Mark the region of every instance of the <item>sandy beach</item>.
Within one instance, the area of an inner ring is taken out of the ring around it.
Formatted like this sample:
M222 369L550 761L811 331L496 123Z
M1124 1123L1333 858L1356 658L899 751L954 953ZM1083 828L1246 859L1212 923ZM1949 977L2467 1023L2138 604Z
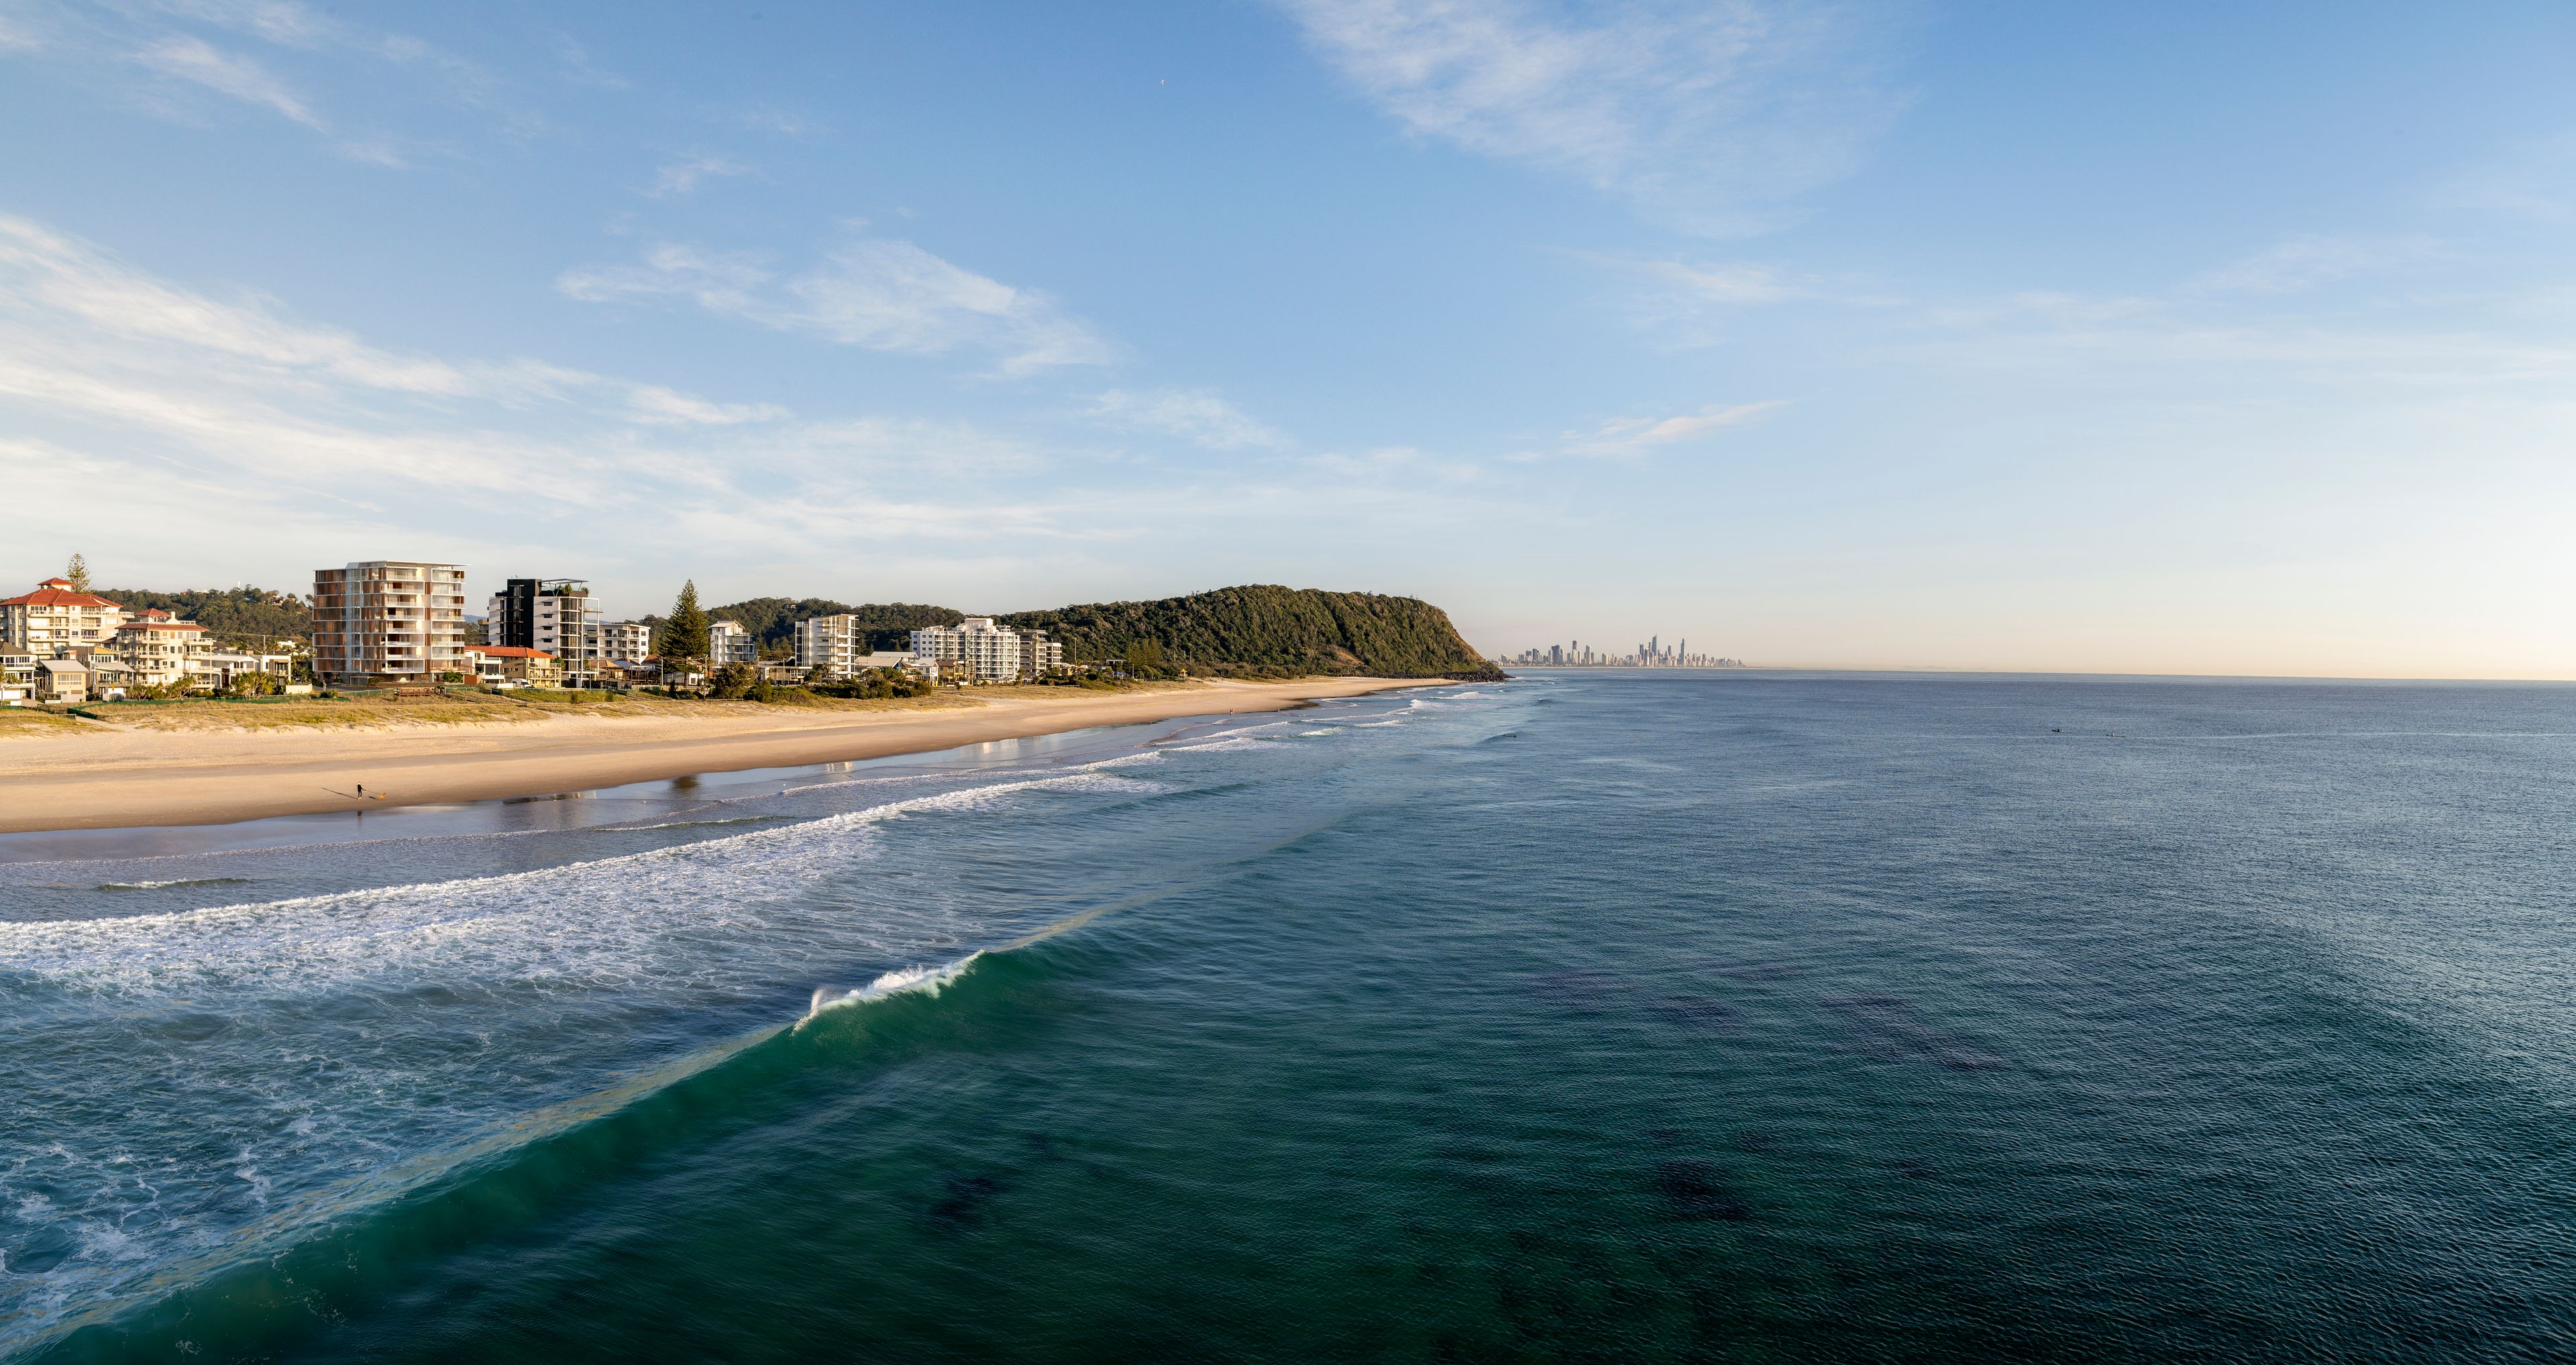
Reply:
M222 823L274 816L361 808L356 788L384 795L364 808L551 794L700 773L853 760L1080 729L1201 715L1279 710L1310 700L1441 683L1438 679L1317 678L1284 683L1204 682L1118 693L1018 688L960 705L848 710L712 703L690 713L637 716L548 715L522 723L348 728L227 729L50 728L0 736L0 832Z

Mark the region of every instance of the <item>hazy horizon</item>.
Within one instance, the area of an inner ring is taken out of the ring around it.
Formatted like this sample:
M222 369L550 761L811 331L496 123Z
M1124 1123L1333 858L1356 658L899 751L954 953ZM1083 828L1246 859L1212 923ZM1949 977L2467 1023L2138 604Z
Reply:
M465 562L474 602L510 575L587 577L616 617L663 610L684 577L711 603L775 594L1008 611L1262 583L1408 594L1440 604L1487 655L1579 639L1621 652L1650 635L1765 667L2523 681L2576 678L2576 273L2564 245L2576 212L2576 13L2561 5L2217 7L2023 13L1951 5L1367 0L906 12L463 5L399 17L268 0L35 1L0 12L0 110L21 135L0 146L0 454L13 469L9 593L83 555L102 587L309 586L313 568L378 557Z

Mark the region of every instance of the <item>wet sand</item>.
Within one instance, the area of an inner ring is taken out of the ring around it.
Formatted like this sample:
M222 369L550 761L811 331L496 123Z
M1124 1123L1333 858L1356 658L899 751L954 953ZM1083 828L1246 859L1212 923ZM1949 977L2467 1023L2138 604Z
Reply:
M222 823L283 815L551 794L705 773L873 758L1108 725L1141 723L1194 715L1274 711L1305 701L1441 683L1437 680L1320 678L1281 683L1212 682L1123 693L1017 690L965 707L852 711L737 705L703 715L623 717L565 715L520 724L259 731L50 730L0 738L0 832ZM382 801L355 798L359 786Z

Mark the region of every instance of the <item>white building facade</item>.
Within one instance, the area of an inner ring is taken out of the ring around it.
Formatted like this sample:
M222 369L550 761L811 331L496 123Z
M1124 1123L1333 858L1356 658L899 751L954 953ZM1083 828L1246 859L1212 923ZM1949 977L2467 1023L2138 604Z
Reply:
M616 622L599 627L600 658L623 667L639 666L653 651L652 630L641 622Z
M992 618L968 617L954 627L932 627L911 632L912 655L935 664L942 678L963 682L987 683L1017 681L1023 671L1020 633L996 626Z
M521 578L508 580L504 590L490 595L485 622L486 644L540 650L559 660L566 678L578 681L594 675L594 663L604 655L602 619L586 580Z
M110 647L127 614L125 608L112 600L76 590L68 579L58 577L45 580L32 592L0 602L0 642L46 656L75 647Z
M795 662L809 670L809 676L816 682L837 681L854 676L867 654L867 632L859 626L854 616L845 614L810 618L795 624Z
M755 663L758 657L758 641L744 626L734 621L717 619L709 622L710 665L718 667L733 663Z

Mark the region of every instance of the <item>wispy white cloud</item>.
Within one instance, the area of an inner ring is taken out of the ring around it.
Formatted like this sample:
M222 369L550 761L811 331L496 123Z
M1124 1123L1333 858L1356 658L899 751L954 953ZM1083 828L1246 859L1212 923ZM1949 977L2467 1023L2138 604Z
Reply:
M2201 291L2270 294L2291 293L2335 280L2380 275L2421 265L2441 256L2441 246L2429 236L2413 235L2386 237L2308 234L2288 238L2267 249L2198 276L2191 285Z
M1709 233L1753 232L1778 221L1783 200L1845 174L1901 103L1883 82L1879 52L1893 19L1858 6L1743 0L1608 0L1576 10L1524 0L1278 0L1302 27L1311 45L1368 97L1414 133L1489 155L1567 173L1679 226Z
M594 302L684 297L713 312L872 350L928 356L971 350L992 354L1003 372L1018 375L1058 366L1105 364L1115 356L1112 345L1039 291L1011 286L958 266L906 241L861 237L827 250L819 265L782 278L755 257L673 244L655 245L637 264L587 267L565 272L557 286L567 297Z
M1689 442L1719 430L1751 423L1788 406L1788 400L1768 400L1730 405L1713 405L1692 413L1663 417L1623 417L1611 419L1592 432L1567 431L1562 437L1564 453L1582 456L1632 456L1655 448Z
M730 158L714 154L697 154L684 157L664 165L657 170L653 185L645 192L653 198L664 199L684 196L694 192L702 181L711 178L743 176L752 173L753 168Z
M686 424L726 426L752 422L777 421L790 415L786 409L772 404L730 404L718 403L658 386L638 385L628 390L627 407L638 421L655 424Z
M1631 268L1662 286L1697 303L1727 306L1775 303L1812 296L1814 289L1807 283L1793 279L1768 266L1742 262L1702 265L1673 260L1651 260L1631 263Z
M1141 392L1114 389L1098 396L1086 415L1117 427L1176 435L1209 450L1230 450L1250 448L1281 449L1292 444L1284 434L1240 411L1221 397L1209 391L1160 390Z
M55 62L80 71L87 84L137 101L150 111L187 122L203 122L195 92L211 92L270 111L332 139L332 150L370 164L398 166L413 160L379 129L368 128L368 94L377 86L420 92L439 102L483 115L508 136L525 138L546 128L545 117L510 94L509 83L488 68L413 36L369 29L292 0L174 0L96 5L52 4L32 0L20 14L0 15L0 55ZM339 108L329 114L306 90L316 87L340 91ZM353 86L338 67L352 62L372 66L365 83ZM416 152L436 145L416 138L407 145Z
M137 52L134 59L146 67L269 110L318 131L327 131L327 125L308 103L253 59L221 51L195 37L176 36L163 39Z

